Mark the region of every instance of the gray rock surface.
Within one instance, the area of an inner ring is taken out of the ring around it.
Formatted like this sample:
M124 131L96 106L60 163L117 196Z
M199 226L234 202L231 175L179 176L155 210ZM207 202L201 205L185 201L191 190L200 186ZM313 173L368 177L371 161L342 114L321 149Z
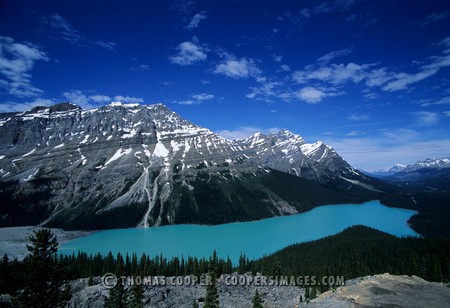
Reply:
M432 283L415 276L399 276L387 274L380 274L351 280L346 282L346 286L342 286L333 291L328 291L320 295L309 303L305 303L300 307L394 307L406 307L410 308L415 307L448 307L450 302L450 288L438 283Z
M374 190L369 179L346 163L332 148L321 142L308 144L299 136L285 130L267 135L257 134L245 140L230 141L206 129L193 124L161 104L147 105L114 103L97 109L84 110L73 104L64 103L49 107L37 107L22 113L0 114L0 197L2 201L0 208L0 226L43 224L48 226L74 229L132 227L184 223L218 223L256 219L296 213L302 198L298 198L297 204L289 199L289 192L273 187L272 170L278 170L295 176L344 189ZM211 208L211 199L218 204L217 209Z
M297 307L300 299L300 295L304 295L304 291L301 287L289 286L228 286L220 278L217 284L219 295L220 307L228 308L245 307L252 307L251 303L256 289L259 292L264 302L264 307L278 308L289 307ZM197 284L192 286L144 286L144 299L145 307L158 307L191 308L194 300L202 307L206 293L205 286ZM75 291L68 307L102 307L109 296L109 291L100 284L100 277L95 277L93 286L87 286L87 279L82 279L71 282L71 288Z

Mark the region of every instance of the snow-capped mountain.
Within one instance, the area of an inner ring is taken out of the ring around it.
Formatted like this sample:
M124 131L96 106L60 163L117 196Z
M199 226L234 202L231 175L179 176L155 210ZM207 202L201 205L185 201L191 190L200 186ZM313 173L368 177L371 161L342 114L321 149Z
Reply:
M395 164L395 165L390 167L373 171L367 173L369 174L380 177L384 177L392 175L403 170L407 165L399 164Z
M327 186L347 192L332 199L341 198L344 203L351 191L374 190L369 179L353 168L330 147L321 141L309 145L299 136L285 130L267 135L256 134L247 139L231 141L182 118L162 104L152 105L126 104L115 102L101 108L85 110L68 102L49 107L37 107L25 112L0 114L0 225L31 224L40 223L45 225L72 228L102 228L157 225L180 223L217 223L256 219L279 215L293 214L324 202ZM317 196L301 195L302 190L319 192Z
M374 171L368 173L373 175L382 177L391 176L401 172L412 172L421 169L433 169L450 168L450 158L446 157L447 158L428 158L424 160L415 162L415 163L407 165L399 164L395 164L394 166L387 168Z
M422 161L419 161L415 163L407 165L401 170L400 171L408 172L413 171L424 168L450 168L450 157L445 157L447 158L428 158Z
M385 177L386 180L398 183L406 183L421 187L428 191L449 191L450 183L450 158L446 158L432 159L430 158L405 166L399 171Z

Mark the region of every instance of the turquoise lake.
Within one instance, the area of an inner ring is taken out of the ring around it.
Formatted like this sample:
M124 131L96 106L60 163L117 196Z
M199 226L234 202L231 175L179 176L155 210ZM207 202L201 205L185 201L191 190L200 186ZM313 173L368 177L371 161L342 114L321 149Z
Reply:
M225 258L229 256L233 262L237 262L241 253L245 253L248 258L253 259L272 253L291 244L314 240L335 234L350 226L357 225L365 225L398 236L419 236L407 225L407 220L418 212L410 210L386 207L377 201L372 201L360 204L329 205L317 207L307 212L290 216L275 217L258 221L234 223L213 226L195 225L180 225L146 228L137 228L106 230L93 233L85 237L81 237L61 245L59 252L63 254L70 254L82 251L91 254L101 253L106 254L110 251L115 255L119 252L123 254L137 253L139 257L143 253L152 256L161 254L167 258L184 256L209 257L215 248L219 257Z

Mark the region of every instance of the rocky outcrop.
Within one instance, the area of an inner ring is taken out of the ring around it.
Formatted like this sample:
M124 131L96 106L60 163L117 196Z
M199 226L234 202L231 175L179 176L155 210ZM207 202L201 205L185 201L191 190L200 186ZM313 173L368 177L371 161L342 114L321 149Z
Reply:
M291 307L297 307L300 300L300 296L304 294L302 288L294 286L230 286L224 283L223 276L218 280L217 286L219 293L219 297L220 307L228 308L245 307L251 307L255 290L257 290L264 302L264 307L278 308ZM205 299L206 291L205 286L198 284L186 286L144 286L144 298L143 302L145 307L161 307L190 308L195 300L202 308ZM92 286L87 285L87 279L81 279L71 282L71 288L73 292L72 298L67 307L103 307L109 295L108 290L101 284L100 277L96 277ZM130 287L125 287L129 291Z
M304 303L301 307L349 307L416 307L447 307L450 302L450 288L438 283L432 283L415 276L399 276L387 274L370 276L347 281L345 285L337 288L336 290L328 291L320 295L308 304Z

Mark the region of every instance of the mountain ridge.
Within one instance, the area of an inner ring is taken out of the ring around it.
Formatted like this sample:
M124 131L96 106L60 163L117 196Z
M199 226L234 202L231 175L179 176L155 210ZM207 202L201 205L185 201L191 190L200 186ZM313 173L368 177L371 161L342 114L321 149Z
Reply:
M25 112L0 114L0 195L6 202L0 209L0 225L35 223L56 227L77 228L104 228L160 225L182 223L219 223L256 219L297 213L327 202L367 201L371 194L361 198L360 192L377 192L372 179L353 168L329 146L320 141L312 144L306 143L303 138L286 130L265 135L260 133L245 139L231 141L186 120L162 104L145 105L114 102L106 106L85 110L75 104L63 103L48 107L37 107ZM308 196L308 189L317 192L317 196ZM295 196L295 190L303 191L304 196Z

